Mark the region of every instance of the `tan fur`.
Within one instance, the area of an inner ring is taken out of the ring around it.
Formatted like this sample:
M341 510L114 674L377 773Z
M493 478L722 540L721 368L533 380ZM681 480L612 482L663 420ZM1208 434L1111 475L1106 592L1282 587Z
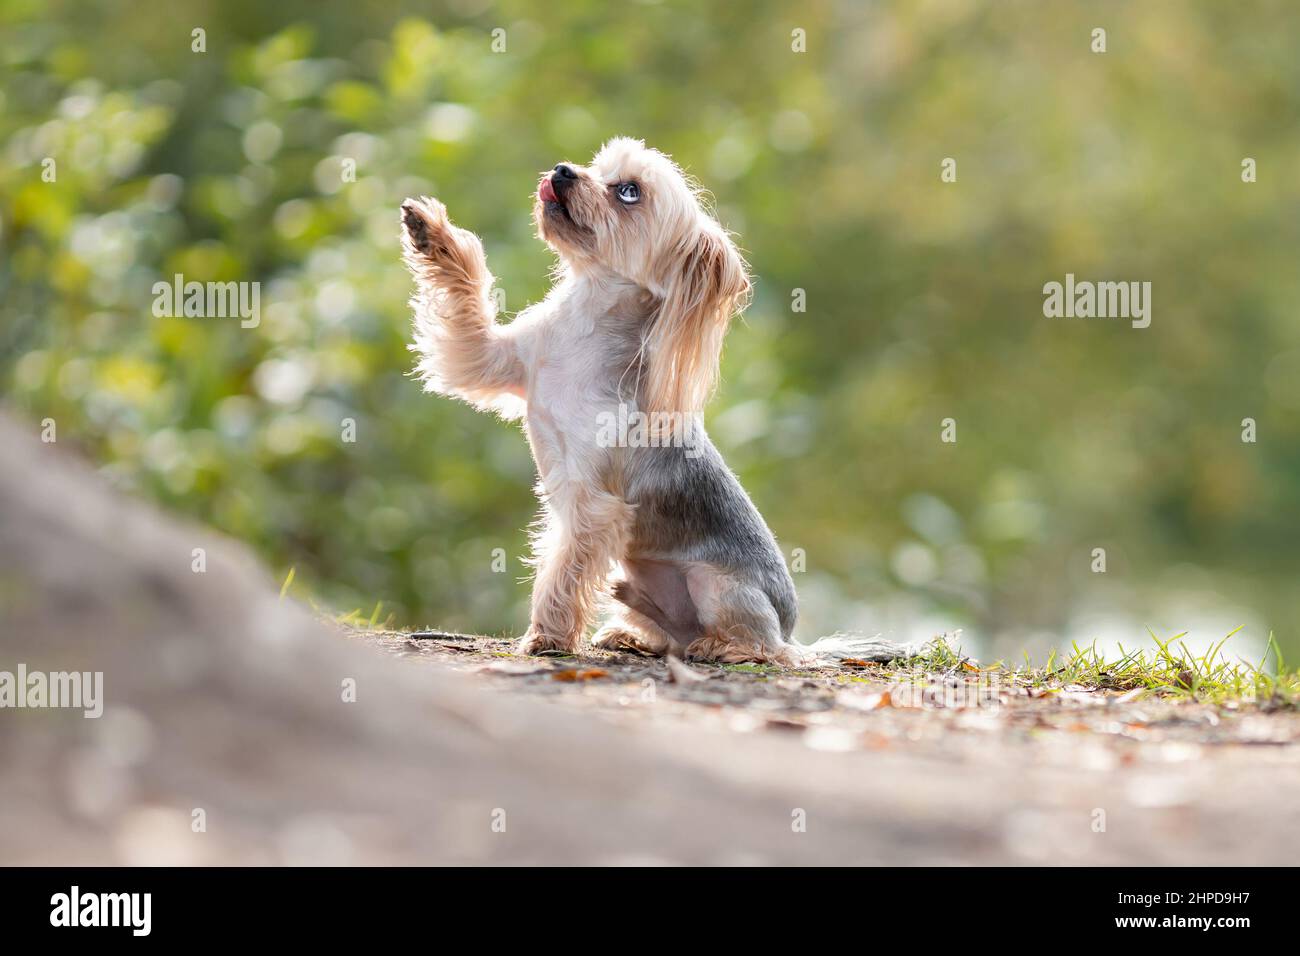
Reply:
M687 649L687 655L729 663L777 660L783 657L789 645L782 640L780 627L770 603L760 592L706 566L696 565L688 575L688 584L705 628L705 634Z
M523 407L510 399L523 400L524 372L518 358L495 321L491 293L493 282L480 241L474 234L450 224L444 205L428 197L403 203L404 230L402 236L404 259L417 282L417 291L412 300L416 342L410 347L424 357L417 367L426 380L427 389L461 397L477 407L518 414ZM424 239L417 247L417 234Z
M702 207L702 194L667 157L635 140L615 140L605 146L588 167L569 164L579 176L567 199L572 220L548 215L540 199L533 212L541 237L558 250L576 271L611 269L650 291L660 303L654 320L645 333L640 361L645 364L646 384L645 411L679 416L700 413L716 385L722 344L731 316L744 308L751 287L746 264L728 234ZM635 209L623 209L608 193L611 183L634 179L644 188L643 200Z
M522 414L538 470L542 510L533 538L535 575L528 632L518 645L521 652L576 651L593 617L611 570L626 555L635 512L619 484L619 452L596 445L593 422L629 382L642 382L642 411L669 414L659 421L669 429L702 409L716 382L722 342L731 315L743 305L750 287L745 262L726 233L702 206L700 194L669 158L635 140L617 139L605 145L589 166L572 166L563 204L538 201L533 212L540 236L560 254L562 264L550 294L507 325L496 324L490 292L493 282L478 238L448 221L443 204L424 197L402 206L404 258L418 285L413 302L418 370L430 389L513 418ZM748 660L782 642L779 625L747 609L749 596L735 592L740 608L717 603L697 652L727 660ZM660 654L674 644L651 619L624 608L601 634L602 644L623 641ZM620 205L615 185L630 180L641 184L641 202ZM632 342L621 367L610 359L619 342Z
M608 650L628 649L660 657L673 649L674 641L653 620L629 608L617 607L607 621L593 637L592 642L593 647Z
M576 500L558 501L548 494L539 528L534 537L534 566L536 570L531 603L531 624L518 649L522 654L553 650L571 653L577 650L594 612L613 563L623 554L631 523L632 507L613 494L566 483L560 493Z
M706 230L689 240L686 249L673 257L690 263L688 268L675 273L667 285L663 306L646 340L648 359L647 407L650 412L681 412L693 414L702 410L717 383L722 342L732 314L740 309L750 287L744 264L720 229Z

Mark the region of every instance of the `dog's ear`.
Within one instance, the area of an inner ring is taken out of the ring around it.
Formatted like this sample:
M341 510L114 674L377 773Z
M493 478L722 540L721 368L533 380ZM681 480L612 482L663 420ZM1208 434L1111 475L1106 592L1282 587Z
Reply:
M644 339L646 365L642 398L649 413L692 415L702 410L716 383L722 343L732 314L744 308L751 286L744 260L722 229L713 225L700 229L674 253L661 305L647 328Z

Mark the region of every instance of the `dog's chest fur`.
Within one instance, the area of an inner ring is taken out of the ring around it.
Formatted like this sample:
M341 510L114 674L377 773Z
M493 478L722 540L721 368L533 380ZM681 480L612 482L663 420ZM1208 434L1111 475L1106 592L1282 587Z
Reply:
M635 403L639 371L637 359L642 327L649 318L653 302L645 292L632 285L566 279L542 302L522 314L517 321L527 325L520 344L528 373L526 429L543 486L552 494L566 481L594 482L608 486L622 484L614 466L621 456L618 448L601 447L598 440L603 415L617 415L619 402Z

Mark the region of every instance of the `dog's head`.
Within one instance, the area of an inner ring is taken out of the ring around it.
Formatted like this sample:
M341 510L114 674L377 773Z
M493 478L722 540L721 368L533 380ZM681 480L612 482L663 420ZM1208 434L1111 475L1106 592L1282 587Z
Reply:
M722 340L731 315L743 306L750 286L745 263L726 232L701 204L699 193L670 158L636 140L621 138L609 141L586 167L562 162L542 176L533 211L539 234L574 271L603 270L637 283L655 298L655 311L643 330L644 398L648 411L693 414L702 407L715 383Z

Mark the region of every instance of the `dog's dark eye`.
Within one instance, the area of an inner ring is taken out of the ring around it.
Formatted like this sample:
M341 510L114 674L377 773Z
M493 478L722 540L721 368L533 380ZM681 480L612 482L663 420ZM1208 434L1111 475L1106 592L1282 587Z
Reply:
M615 187L616 193L620 201L626 204L634 204L640 200L640 190L638 185L633 182L624 182Z

